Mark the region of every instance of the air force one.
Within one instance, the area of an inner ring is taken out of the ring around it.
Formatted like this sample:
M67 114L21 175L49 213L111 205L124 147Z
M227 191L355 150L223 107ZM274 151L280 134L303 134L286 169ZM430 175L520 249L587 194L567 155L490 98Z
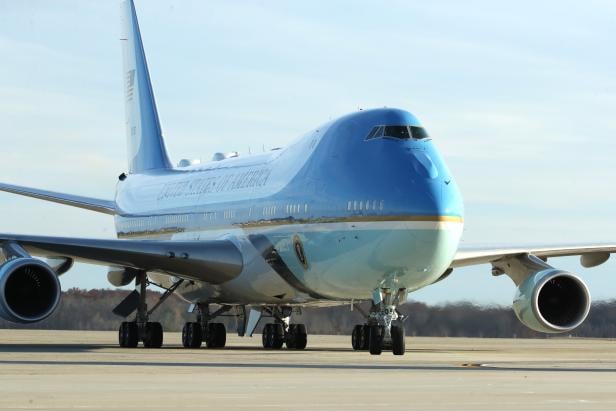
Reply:
M577 275L553 267L546 262L551 257L579 255L585 268L603 264L616 249L616 245L587 245L560 247L523 247L512 249L458 249L463 225L463 202L458 187L430 137L417 118L407 111L387 108L355 112L317 127L286 147L247 157L217 153L210 162L199 164L183 161L175 168L166 153L133 1L129 0L122 5L128 172L120 175L114 200L104 200L0 183L0 190L113 215L118 239L92 239L0 234L3 263L0 267L0 317L18 323L40 322L54 312L61 300L60 276L76 261L109 266L108 279L114 286L135 285L135 290L113 310L116 314L133 320L120 323L118 344L123 347L161 347L164 335L160 323L149 320L152 313L172 292L187 300L196 320L183 325L182 342L184 347L225 347L226 327L215 320L222 315L236 315L239 336L251 336L259 322L266 319L262 334L262 346L271 349L304 349L308 343L306 326L292 321L293 315L308 306L347 305L363 314L365 321L353 327L352 347L376 355L387 349L398 355L405 354L405 317L397 310L411 292L443 280L456 268L476 264L492 264L492 275L508 274L518 289L512 305L520 321L536 331L555 333L571 331L585 321L591 301L587 286ZM148 284L166 289L158 303L149 309L144 296ZM359 303L371 301L370 311L363 311Z

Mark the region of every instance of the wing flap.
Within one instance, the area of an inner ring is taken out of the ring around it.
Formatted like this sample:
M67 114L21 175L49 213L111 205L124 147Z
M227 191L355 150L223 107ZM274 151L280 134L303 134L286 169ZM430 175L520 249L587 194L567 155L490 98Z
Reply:
M20 245L33 255L50 258L64 257L87 263L135 268L141 270L162 272L182 278L216 284L224 283L238 276L243 268L243 258L238 248L230 240L183 241L91 239L77 238L0 234L0 243L12 242Z
M114 201L98 199L89 197L74 195L39 189L21 186L0 183L0 190L11 193L58 203L112 215L116 215L116 205Z

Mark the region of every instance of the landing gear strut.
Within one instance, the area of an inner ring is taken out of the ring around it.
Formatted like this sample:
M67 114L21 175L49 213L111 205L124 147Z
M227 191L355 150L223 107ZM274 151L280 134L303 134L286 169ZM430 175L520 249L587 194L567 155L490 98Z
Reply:
M307 342L307 332L304 324L290 324L290 317L293 311L291 307L264 307L263 310L268 312L274 318L275 322L266 324L263 329L262 338L262 344L265 349L281 349L284 343L288 349L302 350L306 348Z
M136 288L134 294L137 301L137 313L134 321L122 323L119 329L118 338L120 347L127 348L134 348L138 346L139 341L143 341L143 346L147 348L160 348L163 343L163 330L160 322L149 322L149 315L176 289L177 285L166 291L156 305L149 311L146 302L146 290L148 283L146 272L141 271L136 274L135 280Z
M404 355L405 351L405 332L404 323L405 317L398 312L396 308L400 301L404 299L407 292L403 289L398 290L382 289L377 289L373 298L373 304L369 314L364 313L359 306L353 306L366 317L366 324L359 324L354 327L352 335L352 346L354 350L367 350L373 355L380 355L384 349L390 349L394 355Z
M196 322L188 322L184 325L182 333L182 343L185 348L198 348L205 342L207 348L223 348L226 344L226 329L223 323L212 322L212 320L229 310L231 306L223 306L215 312L210 314L209 308L209 304L197 304L198 313Z

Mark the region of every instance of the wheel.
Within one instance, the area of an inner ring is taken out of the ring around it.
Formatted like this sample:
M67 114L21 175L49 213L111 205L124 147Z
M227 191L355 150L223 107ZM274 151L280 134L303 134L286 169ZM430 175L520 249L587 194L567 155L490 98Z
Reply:
M391 329L392 347L392 351L394 355L404 355L405 351L405 330L404 326L401 322L397 321L392 324Z
M217 331L216 332L216 347L219 348L224 348L226 344L226 329L224 324L222 323L216 323L215 322Z
M125 331L125 326L126 322L122 322L119 328L118 333L118 340L119 346L123 348L126 347L125 340L126 342Z
M119 330L119 334L118 338L120 347L127 348L133 348L137 347L139 339L138 328L136 322L122 322Z
M271 340L272 343L270 348L275 349L281 349L284 343L284 330L282 326L282 324L274 323L275 324L271 324L272 335Z
M381 355L382 351L383 329L384 328L378 325L369 326L369 350L371 355Z
M290 349L295 349L296 345L296 325L294 324L290 324L289 327L288 331L285 335L285 343L287 348Z
M272 324L265 324L262 334L262 343L263 347L267 349L272 347L272 333L271 328Z
M289 324L289 330L285 337L285 341L287 348L292 349L296 349L301 350L306 348L307 342L307 336L306 329L304 324Z
M361 334L360 333L361 350L365 351L369 350L369 339L370 327L367 325L362 325Z
M162 325L158 322L147 322L144 327L143 344L144 348L161 348L163 341L163 332Z
M283 328L281 324L274 323L266 324L263 330L262 339L263 347L271 349L280 349L284 342L284 332Z
M369 326L365 325L357 325L353 328L352 337L352 346L354 350L368 350L369 342Z
M126 348L133 348L137 347L139 339L138 328L136 322L123 322L120 327L119 332L119 346Z
M143 343L144 347L149 348L161 348L163 341L163 331L161 323L157 322L146 322L144 330Z
M224 324L220 323L208 323L207 328L206 339L206 344L208 348L223 348L226 343L226 330Z
M353 350L357 350L356 351L361 349L361 343L360 339L362 331L362 325L355 325L353 329L351 338L352 346Z
M197 348L201 346L202 342L202 332L200 323L194 322L187 322L184 326L182 332L182 343L185 348Z
M297 324L296 327L296 334L295 349L300 350L302 350L306 348L307 344L307 333L306 328L304 324Z

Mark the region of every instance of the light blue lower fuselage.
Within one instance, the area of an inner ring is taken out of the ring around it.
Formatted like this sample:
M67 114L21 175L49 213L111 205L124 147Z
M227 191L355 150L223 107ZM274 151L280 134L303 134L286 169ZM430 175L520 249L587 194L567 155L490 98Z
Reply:
M376 125L421 125L409 112L393 109L378 109L351 114L313 130L288 147L255 156L231 158L195 166L148 174L135 174L118 183L116 202L121 213L115 218L119 238L230 239L243 251L244 267L241 275L225 284L185 283L177 292L192 302L216 302L232 304L327 304L331 302L368 299L376 288L415 290L435 282L447 270L457 250L463 222L463 205L459 190L431 139L366 138ZM169 276L150 273L154 281L165 284L172 280Z

